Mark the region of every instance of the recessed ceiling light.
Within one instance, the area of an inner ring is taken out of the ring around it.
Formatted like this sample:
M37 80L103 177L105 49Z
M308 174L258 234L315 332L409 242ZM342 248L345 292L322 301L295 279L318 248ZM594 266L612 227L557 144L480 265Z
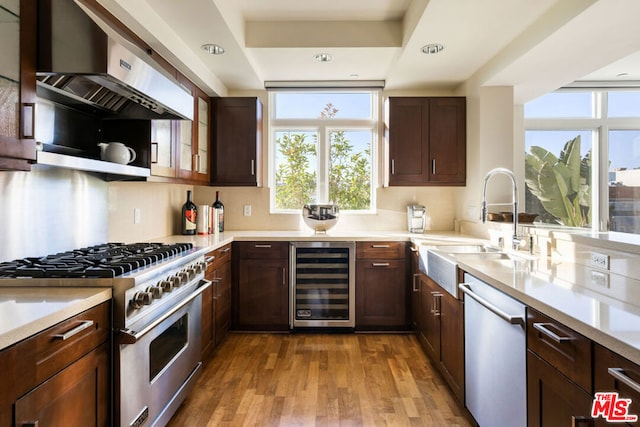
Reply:
M628 76L628 73L624 72L617 74L616 77L623 77Z
M355 73L353 73L349 75L350 78L355 79L359 78L359 74Z
M225 50L223 47L216 44L205 44L200 47L204 50L204 51L210 54L217 55L224 54Z
M427 54L435 54L441 52L444 48L445 47L441 44L437 43L431 43L433 44L428 44L422 47L421 49L422 53Z
M332 56L330 54L326 53L319 53L314 56L315 59L320 62L329 62L332 60Z

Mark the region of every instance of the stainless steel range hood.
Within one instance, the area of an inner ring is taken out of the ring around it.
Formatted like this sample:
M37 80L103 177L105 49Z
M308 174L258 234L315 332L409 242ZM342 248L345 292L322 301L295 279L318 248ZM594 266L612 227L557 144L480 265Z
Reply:
M194 110L193 96L166 73L160 69L146 53L132 45L126 46L105 32L105 24L98 25L73 0L39 0L38 5L38 55L37 74L38 96L77 108L83 104L93 109L122 118L151 119L193 119Z

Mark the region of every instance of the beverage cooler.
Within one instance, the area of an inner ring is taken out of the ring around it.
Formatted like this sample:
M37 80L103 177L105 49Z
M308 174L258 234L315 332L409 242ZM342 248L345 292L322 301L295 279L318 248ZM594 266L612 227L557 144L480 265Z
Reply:
M355 328L355 242L292 242L291 247L291 307L290 322L293 328L321 327L332 328L338 327Z

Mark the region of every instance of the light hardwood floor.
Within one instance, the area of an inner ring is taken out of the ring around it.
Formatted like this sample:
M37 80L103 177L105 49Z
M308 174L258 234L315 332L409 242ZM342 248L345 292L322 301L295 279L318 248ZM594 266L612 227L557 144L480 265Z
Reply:
M234 334L228 336L205 367L203 374L193 390L170 422L169 427L188 426L437 426L472 426L440 376L431 365L413 335L377 334Z

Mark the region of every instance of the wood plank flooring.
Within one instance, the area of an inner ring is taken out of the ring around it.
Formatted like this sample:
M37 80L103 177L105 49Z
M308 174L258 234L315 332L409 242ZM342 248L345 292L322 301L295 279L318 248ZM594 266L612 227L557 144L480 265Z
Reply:
M235 333L228 336L205 367L203 374L170 423L170 427L193 426L436 426L471 426L461 407L454 398L438 372L432 367L413 335L377 334L241 334Z

